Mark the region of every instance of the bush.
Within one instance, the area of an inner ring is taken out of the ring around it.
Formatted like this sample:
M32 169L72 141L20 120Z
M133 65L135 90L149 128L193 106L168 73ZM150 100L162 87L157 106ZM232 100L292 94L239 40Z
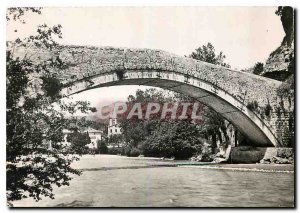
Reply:
M124 154L129 157L137 157L142 154L142 151L139 149L135 147L131 147L129 146L124 149Z
M270 116L272 108L270 105L271 104L267 104L265 108L265 114L266 116Z
M98 145L98 153L101 154L107 154L108 152L108 148L105 142L106 141L100 140L102 141L97 141Z
M260 62L257 62L254 67L253 74L259 75L260 74L264 71L264 64Z
M159 126L154 130L152 134L148 136L142 144L141 148L145 156L158 157L168 157L166 158L174 157L177 159L187 159L191 157L201 150L202 143L200 134L197 126L189 122L183 121L178 121L174 122L171 121L167 122L161 122Z
M81 153L82 154L88 154L89 152L89 148L85 145L87 145L92 142L91 141L89 136L88 133L82 133L75 130L74 132L70 133L67 137L67 141L71 143L70 150L71 153L77 154Z
M258 104L257 101L252 101L254 102L250 102L247 104L247 108L253 111L254 111L258 108Z
M113 148L108 148L108 154L114 155L123 154L124 154L124 148L120 147L111 147Z
M134 149L133 147L130 151L130 157L139 157L137 156L141 155L141 150L139 150L139 149L134 147Z

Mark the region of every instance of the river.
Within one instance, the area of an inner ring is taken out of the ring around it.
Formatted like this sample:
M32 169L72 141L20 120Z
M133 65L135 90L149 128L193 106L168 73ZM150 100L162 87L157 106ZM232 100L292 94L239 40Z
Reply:
M15 207L107 207L290 207L294 205L294 173L289 173L221 170L217 169L206 169L201 166L189 166L173 167L174 161L163 160L151 158L130 158L121 156L103 155L98 155L94 156L85 156L78 162L74 163L73 167L84 170L81 176L76 176L71 182L70 186L54 188L55 199L44 198L42 201L36 202L31 199L25 199L20 201L12 202Z

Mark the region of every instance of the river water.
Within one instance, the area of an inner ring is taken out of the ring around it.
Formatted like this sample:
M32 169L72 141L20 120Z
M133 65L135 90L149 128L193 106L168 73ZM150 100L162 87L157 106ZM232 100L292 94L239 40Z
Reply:
M131 158L118 156L104 155L97 155L95 156L85 156L78 162L74 163L74 167L84 170L82 175L74 177L69 187L54 188L55 199L44 198L42 201L36 202L31 199L26 199L19 201L13 203L15 207L33 207L37 206L44 207L289 207L294 205L294 173L281 173L225 170L205 169L200 166L180 167L172 167L172 161L161 160L152 158Z

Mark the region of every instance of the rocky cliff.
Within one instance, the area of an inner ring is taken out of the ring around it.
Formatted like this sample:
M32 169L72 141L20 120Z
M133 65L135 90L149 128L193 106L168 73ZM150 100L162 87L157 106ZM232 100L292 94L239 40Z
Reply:
M276 14L281 17L282 26L285 32L285 36L280 46L274 51L270 55L266 62L264 72L260 75L267 77L282 81L286 80L290 76L294 73L294 9L291 7L278 7Z

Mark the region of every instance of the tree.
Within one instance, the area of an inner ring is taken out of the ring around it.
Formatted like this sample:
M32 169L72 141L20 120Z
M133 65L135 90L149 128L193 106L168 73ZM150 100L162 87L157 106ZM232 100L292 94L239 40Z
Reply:
M198 131L197 126L189 121L177 121L173 120L168 122L163 121L159 123L152 133L148 136L141 146L144 156L169 157L174 157L177 159L187 159L191 157L196 154L201 152L201 148L203 144L199 130Z
M114 134L107 138L108 142L108 144L114 147L118 147L122 146L122 145L124 141L123 135L121 134Z
M129 120L120 118L120 125L122 129L122 134L127 147L130 153L130 149L137 148L140 143L145 140L145 139L151 132L156 126L157 120L153 119L154 120L147 120L133 119ZM148 103L152 102L161 103L168 101L172 101L170 93L160 90L155 89L146 89L145 91L137 90L135 95L130 95L128 98L127 105L130 106L136 103ZM143 106L143 115L146 110ZM127 114L125 112L124 117L127 117Z
M98 150L100 154L107 154L108 152L108 148L106 142L103 140L98 140L97 143Z
M211 63L217 65L223 66L229 68L230 68L230 65L224 62L224 59L227 57L222 53L224 52L220 52L218 55L215 53L215 49L213 45L212 45L209 41L207 45L201 45L203 46L196 49L195 48L195 52L192 52L190 56L188 57L190 57L197 60L206 62Z
M218 113L211 109L212 108L205 107L204 110L204 122L202 126L202 130L201 130L204 135L204 136L207 140L210 136L211 138L212 146L212 152L214 153L216 152L217 144L217 139L220 139L219 140L224 147L227 148L229 142L229 138L226 132L226 122L224 118ZM230 68L230 65L225 63L224 60L227 57L221 52L217 55L216 56L215 50L212 44L208 43L205 47L205 45L196 49L196 52L192 52L190 56L191 58L202 61ZM225 141L223 141L222 136L222 134L225 135Z
M174 157L180 159L186 159L197 153L201 148L201 140L197 124L193 123L191 119L179 120L161 119L159 112L149 120L131 120L121 119L120 124L122 128L122 134L126 143L125 152L126 156L139 156L141 153L147 156L162 157ZM153 102L161 104L161 106L165 103L180 102L180 96L179 94L161 90L153 89L146 89L145 91L137 90L135 95L129 96L127 104L130 105L136 103L149 103ZM146 108L142 107L142 113L145 114ZM178 107L178 111L180 115L180 108Z
M254 67L253 70L253 74L259 75L260 74L264 71L264 64L260 62L257 62Z
M55 74L55 70L66 68L64 64L58 57L39 62L31 60L31 56L27 54L30 48L35 48L51 50L55 49L59 44L55 41L62 37L61 29L60 25L49 27L45 24L38 26L36 34L23 39L17 38L15 41L7 42L6 59L6 99L7 121L6 126L7 134L6 155L7 167L6 165L7 177L7 201L19 200L28 197L32 197L38 201L43 196L54 198L53 189L53 185L59 186L68 185L71 179L71 174L79 175L80 171L72 168L71 163L79 158L70 154L63 143L64 139L62 129L67 128L68 122L65 117L66 113L75 112L79 110L84 113L91 110L88 103L81 102L73 103L65 103L61 98L60 91L63 85ZM22 17L26 12L30 11L40 14L41 8L9 8L7 14L7 21L18 21L25 22ZM17 50L23 50L21 55Z
M67 137L67 142L70 142L71 144L70 149L70 153L79 154L87 154L88 152L88 148L89 147L85 146L91 143L91 140L88 133L86 132L82 133L76 130L74 132L69 134Z

